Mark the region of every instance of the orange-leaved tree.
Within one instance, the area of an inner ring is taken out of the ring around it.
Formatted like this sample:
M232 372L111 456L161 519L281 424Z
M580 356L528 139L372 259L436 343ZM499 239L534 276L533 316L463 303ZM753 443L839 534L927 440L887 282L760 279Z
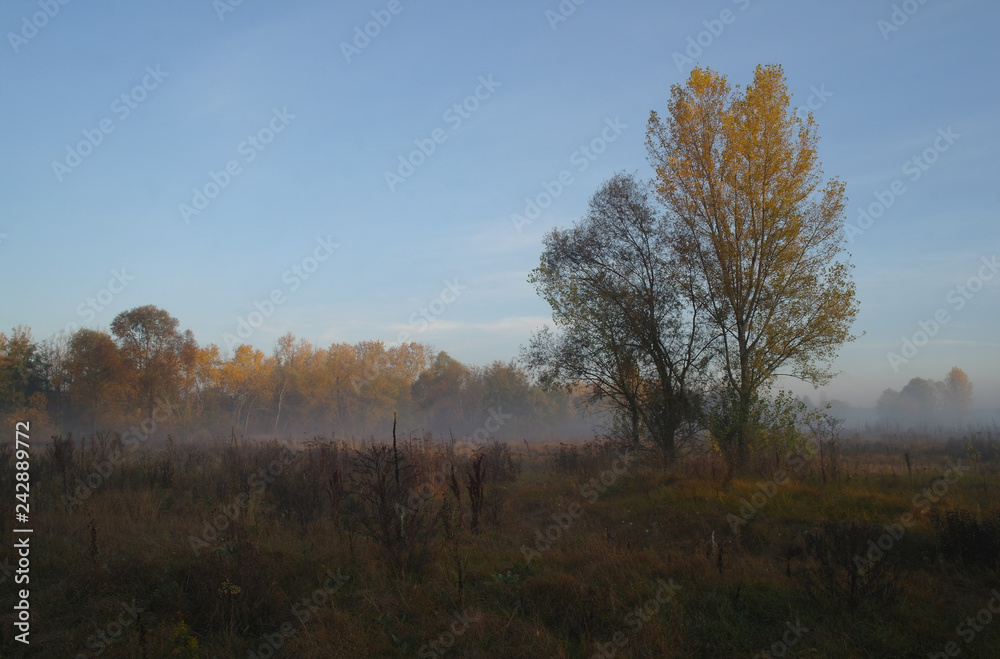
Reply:
M843 224L845 185L836 178L823 183L821 165L817 157L817 129L812 115L797 117L780 65L757 66L752 85L734 90L722 74L696 67L684 85L674 85L666 117L652 113L647 128L647 146L657 191L678 229L677 257L698 279L697 293L717 334L720 383L712 435L731 459L741 462L760 437L761 402L777 376L788 375L818 386L833 377L829 365L841 345L856 338L849 332L858 308L844 245Z

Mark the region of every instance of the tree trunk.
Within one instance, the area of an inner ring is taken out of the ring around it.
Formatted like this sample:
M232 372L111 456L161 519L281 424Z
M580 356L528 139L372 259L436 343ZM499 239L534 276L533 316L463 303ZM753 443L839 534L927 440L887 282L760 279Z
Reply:
M277 434L278 430L278 425L281 413L282 405L283 401L283 397L287 387L287 383L283 383L281 390L279 393L278 400L277 411L274 426L274 433Z

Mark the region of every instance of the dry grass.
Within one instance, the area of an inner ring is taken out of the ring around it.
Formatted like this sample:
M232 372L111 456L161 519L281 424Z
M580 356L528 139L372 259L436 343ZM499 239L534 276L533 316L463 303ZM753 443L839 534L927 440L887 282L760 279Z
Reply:
M765 455L727 482L723 465L710 455L691 456L668 468L645 456L616 475L615 451L598 445L566 447L522 444L482 451L485 473L470 466L473 458L428 440L401 443L400 485L395 484L395 459L387 453L385 500L349 510L351 497L372 496L371 473L358 472L357 451L374 451L320 440L290 450L276 442L219 441L216 446L152 446L126 458L82 504L68 511L62 499L64 469L69 485L86 478L115 440L97 438L66 457L66 447L33 463L32 508L36 532L32 558L33 644L27 649L12 641L12 615L5 612L0 654L15 657L163 657L182 645L178 614L198 642L197 657L236 658L273 651L288 657L592 657L603 648L617 657L751 657L780 641L790 622L810 629L788 649L789 656L925 656L957 641L966 656L999 656L1000 628L987 627L967 646L955 626L987 605L991 588L1000 587L996 566L940 550L931 514L959 508L981 518L999 506L1000 479L993 463L982 463L953 480L939 500L924 507L913 499L938 484L954 457L919 441L844 447L836 480L812 457L761 501L761 487L789 464ZM914 524L889 549L903 589L896 603L855 609L811 598L807 586L819 563L807 545L808 534L825 522L856 521L880 528L911 512ZM382 518L417 492L425 526ZM425 541L423 560L403 565L392 551ZM473 530L469 475L482 490L481 517ZM754 515L734 528L730 518L752 501ZM342 499L327 495L334 472L345 488ZM659 601L664 582L680 586L667 600ZM461 495L437 472L450 477L452 460ZM124 613L130 605L142 610L141 623ZM12 592L5 588L1 604L12 611ZM5 545L0 560L13 558Z

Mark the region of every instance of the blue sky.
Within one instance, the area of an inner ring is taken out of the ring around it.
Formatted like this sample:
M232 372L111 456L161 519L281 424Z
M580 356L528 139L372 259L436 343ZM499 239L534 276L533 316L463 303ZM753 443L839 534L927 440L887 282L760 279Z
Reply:
M981 1L861 1L563 2L450 3L409 0L341 3L185 0L157 3L10 0L0 10L4 41L0 48L0 329L27 323L41 340L70 324L106 328L117 312L148 303L167 309L204 344L226 345L227 332L269 352L287 330L318 344L407 338L429 344L471 365L511 358L550 314L525 278L538 261L545 232L577 222L600 183L620 169L649 177L643 139L650 110L665 111L670 85L684 81L693 61L726 74L733 84L746 85L757 63L782 64L797 107L813 101L825 172L848 183L848 223L858 227L862 208L889 206L849 243L861 307L854 331L864 336L842 349L827 396L869 406L884 387L900 388L913 376L941 379L954 364L970 374L980 407L1000 408L1000 279L986 264L1000 252L1000 125L997 120L1000 3ZM526 225L512 222L547 187L554 198ZM922 344L905 354L903 337ZM892 364L888 352L911 356Z

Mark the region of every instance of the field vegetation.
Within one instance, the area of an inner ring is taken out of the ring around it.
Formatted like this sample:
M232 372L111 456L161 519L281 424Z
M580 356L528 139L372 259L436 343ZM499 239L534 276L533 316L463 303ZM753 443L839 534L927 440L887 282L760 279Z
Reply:
M665 465L660 453L598 440L567 442L468 442L411 433L373 443L318 437L298 442L231 436L196 443L170 435L142 440L113 433L55 439L38 449L31 487L35 512L33 613L37 626L29 649L12 641L12 590L3 589L3 655L22 657L407 657L579 657L928 656L952 643L966 656L998 656L1000 632L976 617L996 595L1000 554L1000 439L990 429L934 442L916 435L823 439L783 453L759 452L737 471L704 445ZM6 544L0 560L8 567L17 559ZM12 473L9 452L3 452L0 474ZM13 512L5 508L1 524L8 533ZM12 483L3 481L3 496L12 497Z

